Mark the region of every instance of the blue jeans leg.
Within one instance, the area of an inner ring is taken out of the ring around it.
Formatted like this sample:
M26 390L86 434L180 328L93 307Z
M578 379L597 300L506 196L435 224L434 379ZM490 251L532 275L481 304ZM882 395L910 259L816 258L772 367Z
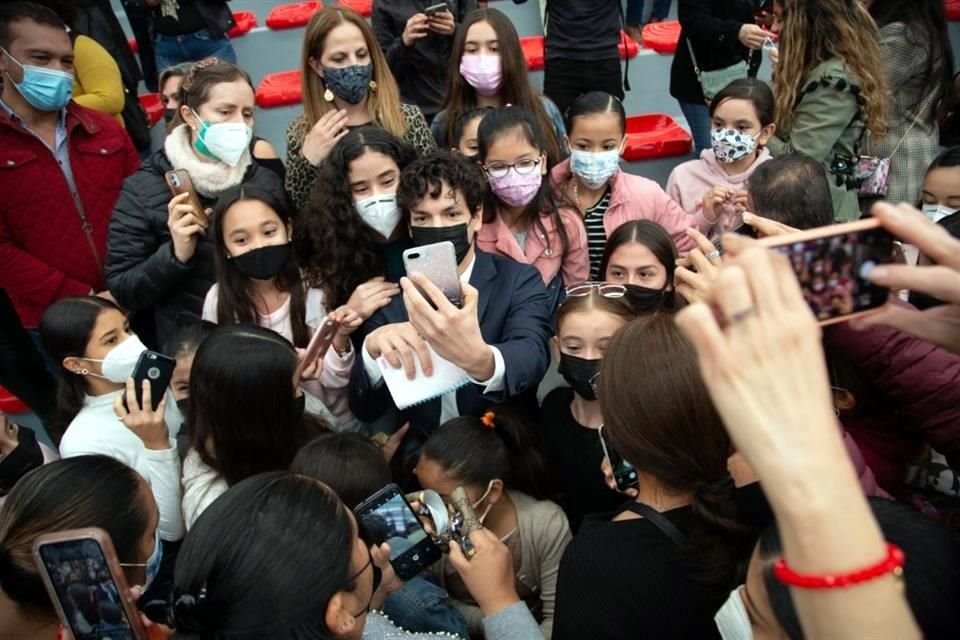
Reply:
M228 37L218 38L213 38L209 31L205 29L194 33L178 36L170 36L157 34L155 41L155 54L158 69L162 70L175 65L186 62L195 62L210 57L216 57L233 63L237 61L236 54Z
M653 10L652 8L651 18L657 18L664 19L668 16L671 6L672 0L654 0Z
M710 132L711 126L709 111L708 107L704 104L678 101L682 111L688 123L694 140L696 154L699 155L703 150L711 148Z
M397 625L408 631L420 633L443 632L455 634L465 639L470 639L469 629L463 614L452 605L449 595L425 575L409 580L401 589L390 594L384 603L384 613Z
M625 23L629 25L644 25L644 0L627 0Z

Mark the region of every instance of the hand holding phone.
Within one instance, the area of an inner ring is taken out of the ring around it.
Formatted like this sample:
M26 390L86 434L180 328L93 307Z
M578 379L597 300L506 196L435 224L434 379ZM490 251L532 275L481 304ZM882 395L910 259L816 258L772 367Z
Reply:
M114 403L114 411L120 421L129 429L141 439L147 449L156 450L166 450L171 448L167 426L164 417L166 402L165 394L155 410L153 409L151 385L149 381L144 381L140 388L140 397L132 377L126 381L126 389L117 394Z
M399 578L406 582L440 559L441 553L424 528L397 485L392 484L385 487L356 507L354 511L363 528L365 543L379 545L386 543L390 546L390 562Z
M408 275L415 273L421 273L437 287L451 303L458 307L463 307L463 297L454 247L452 242L445 241L404 250L402 255L405 269ZM437 309L436 303L422 289L418 287L422 295Z
M339 322L328 316L314 334L306 349L301 356L295 375L296 380L302 376L307 379L313 379L309 374L317 368L317 362L323 359L333 341L340 326Z
M199 223L205 227L209 226L210 220L205 210L193 185L192 180L188 172L184 169L178 169L165 173L165 180L173 196L186 194L185 203L193 208L193 212Z
M615 484L616 490L622 493L626 493L630 490L635 490L639 485L639 481L637 472L635 468L630 462L623 458L614 450L612 446L608 447L603 432L604 427L602 424L598 431L598 435L603 453L604 461L609 465Z

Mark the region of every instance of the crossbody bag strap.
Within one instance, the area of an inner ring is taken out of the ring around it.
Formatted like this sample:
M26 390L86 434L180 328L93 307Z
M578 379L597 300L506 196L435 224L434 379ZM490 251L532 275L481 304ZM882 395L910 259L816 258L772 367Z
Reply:
M701 77L701 69L700 69L691 43L689 37L686 37L685 39L691 58L696 76L698 77L698 81Z
M926 110L932 100L939 90L939 87L935 87L934 89L923 102L917 111L910 125L889 155L891 157L895 155L907 136L908 136L919 120L921 116Z
M643 517L665 534L678 546L684 546L687 541L686 536L667 518L661 513L649 506L635 501L632 501L622 507L625 509Z

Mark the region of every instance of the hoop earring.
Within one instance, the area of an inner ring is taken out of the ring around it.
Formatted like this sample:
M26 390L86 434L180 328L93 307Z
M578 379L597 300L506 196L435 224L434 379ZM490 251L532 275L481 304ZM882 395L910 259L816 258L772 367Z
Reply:
M323 97L325 101L329 102L333 102L335 98L335 96L332 91L328 88L324 91Z

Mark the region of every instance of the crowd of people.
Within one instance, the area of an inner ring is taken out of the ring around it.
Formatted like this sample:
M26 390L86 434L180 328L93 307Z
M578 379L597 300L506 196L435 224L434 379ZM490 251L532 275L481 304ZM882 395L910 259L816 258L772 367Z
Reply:
M960 154L951 125L959 105L942 0L678 0L681 35L669 83L689 126L698 157L676 165L665 186L620 166L626 140L625 79L617 50L622 28L635 36L644 21L643 0L549 0L543 93L530 83L517 30L505 13L473 1L374 0L370 22L347 8L320 7L302 33L302 112L287 127L285 157L256 132L254 86L226 35L234 21L225 0L124 2L139 43L142 72L116 42L120 24L99 1L0 3L0 383L36 413L43 435L0 413L0 638L236 639L551 638L953 638L960 630L960 207ZM165 110L161 148L145 150L127 100L141 76L159 91ZM831 225L869 217L898 250L849 230L831 237ZM152 385L160 367L135 380L147 356L170 364L165 389ZM436 505L466 532L440 544ZM439 560L410 573L422 545L437 543ZM360 517L386 488L402 495L371 517ZM649 21L663 20L670 3L654 0ZM772 83L756 78L763 56L773 65ZM786 253L767 249L781 236L790 242ZM819 240L790 237L817 228Z

